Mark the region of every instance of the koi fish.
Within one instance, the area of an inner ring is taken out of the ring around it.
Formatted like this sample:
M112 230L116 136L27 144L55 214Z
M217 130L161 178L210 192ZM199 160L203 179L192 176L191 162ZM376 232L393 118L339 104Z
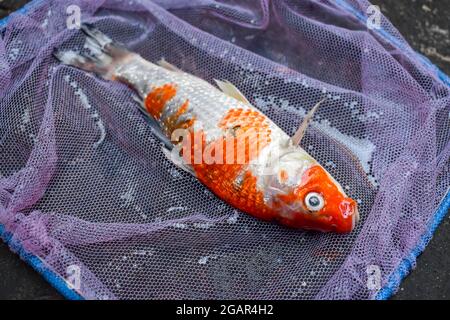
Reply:
M163 151L174 164L193 175L219 198L238 209L260 219L277 222L288 227L342 233L353 231L359 219L358 209L355 201L347 196L338 182L311 156L299 145L310 120L320 102L309 112L295 134L291 138L263 113L252 105L234 85L227 81L215 81L217 86L181 70L164 60L154 63L114 42L107 36L91 25L83 24L81 30L86 34L85 53L57 50L54 54L61 62L96 74L106 80L123 82L135 91L140 110L144 113L156 137L164 144Z

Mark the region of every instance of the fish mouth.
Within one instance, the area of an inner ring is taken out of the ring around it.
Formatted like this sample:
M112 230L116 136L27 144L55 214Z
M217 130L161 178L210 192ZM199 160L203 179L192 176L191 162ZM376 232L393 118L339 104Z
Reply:
M349 198L345 198L340 202L339 207L339 213L337 219L341 222L342 226L346 231L344 232L350 232L354 230L356 226L360 219L359 214L358 207L356 203L353 199Z

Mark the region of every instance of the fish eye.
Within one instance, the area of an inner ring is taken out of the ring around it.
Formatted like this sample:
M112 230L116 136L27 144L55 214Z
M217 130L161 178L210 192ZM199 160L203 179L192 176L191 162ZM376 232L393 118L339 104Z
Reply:
M305 203L307 208L312 211L318 211L322 209L324 205L324 201L323 196L316 192L311 192L307 194L305 198Z

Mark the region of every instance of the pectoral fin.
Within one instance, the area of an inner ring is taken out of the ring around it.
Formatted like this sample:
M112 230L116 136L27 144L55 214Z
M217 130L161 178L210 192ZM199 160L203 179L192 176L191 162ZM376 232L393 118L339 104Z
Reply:
M172 142L170 140L163 132L158 122L149 114L144 105L141 99L137 96L133 95L132 98L134 100L138 103L139 108L137 109L143 114L144 118L150 127L151 130L155 137L163 144L166 149L172 150L173 146Z
M321 104L322 102L326 100L326 98L324 98L315 105L308 113L293 136L291 137L291 141L293 145L298 145L303 137L306 130L309 124L309 123L313 116L316 111Z
M250 103L247 99L231 82L227 81L223 81L215 79L214 80L222 92L246 104L250 105Z

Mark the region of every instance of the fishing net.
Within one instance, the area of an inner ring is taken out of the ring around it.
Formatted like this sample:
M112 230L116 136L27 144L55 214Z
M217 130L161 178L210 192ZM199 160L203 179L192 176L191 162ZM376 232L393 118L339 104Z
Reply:
M370 3L363 0L317 1L307 0L241 1L235 0L143 1L45 1L36 0L25 11L12 14L0 27L0 222L5 237L14 251L37 258L43 268L67 282L81 297L88 299L240 298L245 299L376 299L393 283L395 288L402 275L398 266L408 269L431 236L430 230L437 222L436 213L450 183L450 97L445 75L412 50L386 18L381 15L380 28L370 29L365 22ZM181 69L206 80L225 79L236 85L252 103L289 134L293 134L307 111L325 95L328 103L318 110L301 145L325 167L360 205L361 222L351 234L318 233L291 229L258 220L234 209L216 197L189 174L180 170L167 160L132 98L132 91L123 84L106 81L80 70L59 64L52 54L54 48L83 50L84 34L68 24L77 6L80 10L82 21L90 22L112 38L151 61L164 58Z

